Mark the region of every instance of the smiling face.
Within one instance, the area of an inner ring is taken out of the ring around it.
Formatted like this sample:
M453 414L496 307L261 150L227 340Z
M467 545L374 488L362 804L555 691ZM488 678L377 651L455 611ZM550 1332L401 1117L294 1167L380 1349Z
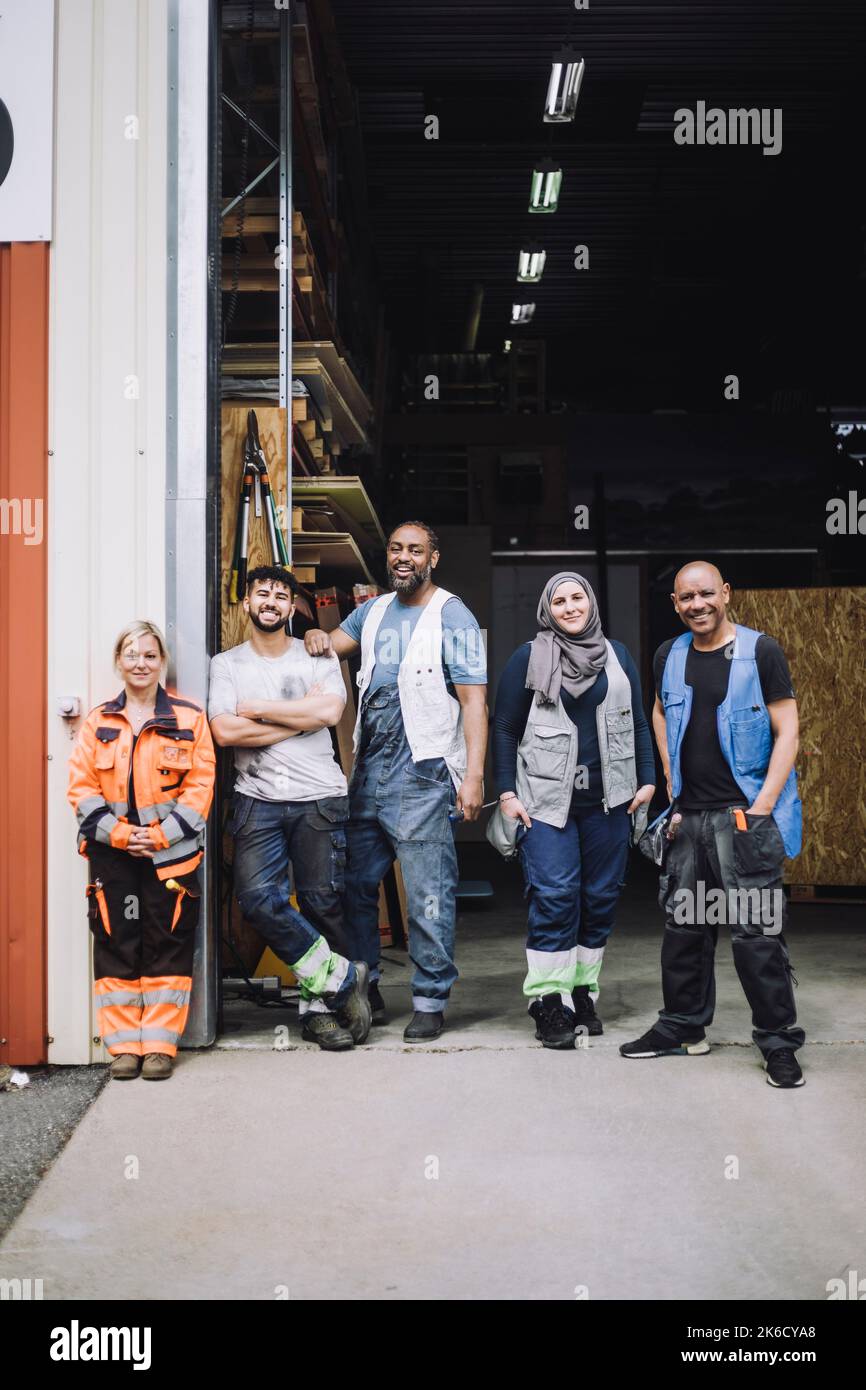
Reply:
M551 612L557 624L571 636L579 634L586 626L591 606L591 600L585 590L577 581L567 580L557 586L550 601Z
M416 527L403 526L393 533L388 542L386 560L389 584L400 598L410 597L430 578L432 571L438 563L439 552L432 549L429 538L425 532Z
M285 627L294 610L291 592L287 584L267 578L255 582L243 601L244 608L256 628L263 633L276 632Z
M158 680L165 658L156 637L151 634L143 633L136 636L131 636L124 644L121 650L118 663L123 676L128 696L137 701L143 701L153 690Z
M693 564L682 569L676 576L674 592L671 596L676 610L684 623L701 640L710 640L721 632L727 621L727 607L730 600L730 586L724 581L715 566L704 564Z

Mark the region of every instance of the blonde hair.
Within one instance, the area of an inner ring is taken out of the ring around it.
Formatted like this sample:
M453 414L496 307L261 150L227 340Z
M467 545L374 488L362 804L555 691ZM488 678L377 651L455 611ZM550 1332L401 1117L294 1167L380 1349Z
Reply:
M117 637L114 647L114 659L115 667L119 666L121 655L126 644L132 639L143 636L152 636L156 641L163 659L163 667L169 658L165 639L159 627L155 624L147 620L136 620L125 627Z

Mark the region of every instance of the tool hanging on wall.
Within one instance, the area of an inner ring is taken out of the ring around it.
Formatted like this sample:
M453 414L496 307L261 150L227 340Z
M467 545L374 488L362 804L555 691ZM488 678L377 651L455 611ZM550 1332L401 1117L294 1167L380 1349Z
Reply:
M257 417L253 409L247 414L247 433L244 446L244 462L229 593L229 603L238 603L245 593L249 542L250 505L254 497L256 516L261 517L264 512L270 543L273 563L289 568L288 548L278 521L276 507L270 484L266 459L259 438Z

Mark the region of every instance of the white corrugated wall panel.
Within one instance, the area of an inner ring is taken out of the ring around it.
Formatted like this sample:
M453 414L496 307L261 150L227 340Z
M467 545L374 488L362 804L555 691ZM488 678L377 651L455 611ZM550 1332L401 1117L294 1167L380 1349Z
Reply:
M49 589L48 970L49 1061L78 1064L105 1055L92 1041L90 949L84 906L85 862L76 854L74 817L65 797L70 735L55 706L59 695L79 695L84 711L115 693L121 683L111 664L116 632L133 617L147 617L165 625L167 41L167 0L62 0L57 15L56 72L55 214L51 272Z

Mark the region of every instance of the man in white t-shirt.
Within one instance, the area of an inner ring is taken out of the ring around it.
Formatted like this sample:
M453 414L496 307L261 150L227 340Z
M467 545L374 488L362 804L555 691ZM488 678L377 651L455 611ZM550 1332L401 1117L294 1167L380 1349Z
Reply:
M366 1038L370 1024L367 964L350 961L342 909L348 812L347 781L334 756L329 730L340 718L347 697L338 660L332 656L309 656L302 643L287 634L298 584L290 572L278 566L263 566L249 572L243 605L253 625L250 640L211 658L208 712L215 743L233 748L237 778L229 830L234 838L234 888L244 917L254 924L279 958L288 963L300 982L303 1037L326 1050L345 1050ZM290 904L288 875L291 864L301 913Z

